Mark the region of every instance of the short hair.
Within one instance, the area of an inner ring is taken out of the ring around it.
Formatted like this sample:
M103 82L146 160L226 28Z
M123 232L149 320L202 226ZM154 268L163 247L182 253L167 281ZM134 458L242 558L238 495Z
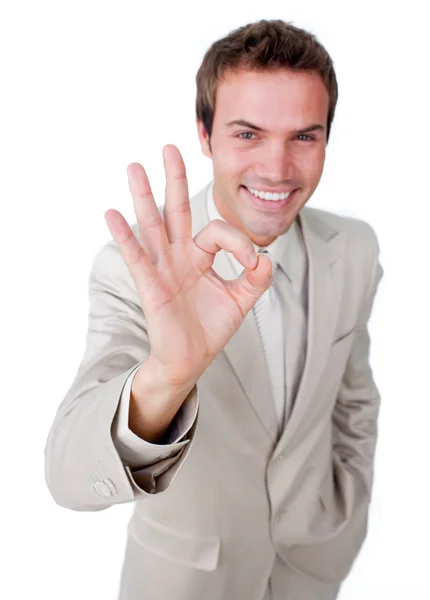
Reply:
M315 71L320 74L328 91L329 101L327 120L327 144L338 98L338 86L332 59L321 43L309 32L282 20L261 20L235 29L226 36L214 42L206 52L196 76L197 91L196 100L196 116L203 124L209 137L211 137L215 108L217 85L227 71L237 72L243 69L255 71L280 69L284 68L294 71Z

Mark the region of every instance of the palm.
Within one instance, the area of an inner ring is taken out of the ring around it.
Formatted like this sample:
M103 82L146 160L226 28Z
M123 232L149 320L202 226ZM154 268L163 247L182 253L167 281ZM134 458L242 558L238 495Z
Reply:
M222 280L212 268L213 257L194 245L184 262L176 260L172 257L167 258L165 267L147 296L147 322L148 334L151 341L151 353L165 366L177 365L178 370L182 370L182 364L189 365L201 361L207 366L218 352L223 348L240 326L245 316L238 300L232 292L230 283Z

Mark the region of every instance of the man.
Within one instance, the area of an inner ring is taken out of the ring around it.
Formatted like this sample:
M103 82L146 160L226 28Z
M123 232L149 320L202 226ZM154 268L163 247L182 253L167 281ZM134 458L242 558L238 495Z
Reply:
M90 310L86 349L75 378L55 417L46 446L46 481L57 503L73 510L93 511L136 500L129 528L120 588L120 600L333 600L366 538L380 397L369 364L370 343L367 324L382 271L376 235L367 223L305 206L319 183L337 98L337 84L331 58L311 34L281 21L262 21L235 30L208 49L197 76L197 127L202 150L213 162L214 181L189 200L184 163L177 148L168 144L163 150L167 182L164 209L156 205L144 168L135 162L127 168L137 221L132 229L116 209L104 215L113 238L96 255L89 280Z

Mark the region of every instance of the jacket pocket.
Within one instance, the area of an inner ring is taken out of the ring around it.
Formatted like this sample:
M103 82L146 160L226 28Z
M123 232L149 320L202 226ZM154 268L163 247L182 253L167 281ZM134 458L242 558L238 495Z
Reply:
M324 368L320 376L320 379L316 391L321 398L327 398L327 404L325 404L326 409L332 411L341 382L354 341L356 330L355 328L342 336L332 343Z
M338 343L339 343L347 338L351 335L355 333L357 329L357 326L355 326L351 329L337 337L332 343L332 347Z
M128 534L140 545L151 552L171 561L201 570L210 571L214 570L218 564L221 540L216 536L206 536L196 535L192 533L188 534L174 530L144 517L140 514L134 513L128 525Z

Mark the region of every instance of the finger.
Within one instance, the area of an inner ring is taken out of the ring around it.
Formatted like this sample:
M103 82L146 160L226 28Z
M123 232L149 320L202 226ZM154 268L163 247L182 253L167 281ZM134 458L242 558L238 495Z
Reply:
M191 240L192 232L192 219L190 205L188 185L185 165L179 149L175 146L170 144L163 147L163 158L166 175L166 189L164 211L163 217L168 238L170 243L178 242L186 240Z
M238 305L243 315L247 314L255 304L260 296L269 288L273 281L272 268L272 263L270 258L266 255L259 254L257 266L254 269L246 268L239 278L232 280L225 280L224 284Z
M248 236L230 224L220 219L214 219L207 225L195 236L193 241L199 248L212 255L212 263L216 253L222 249L232 253L237 260L244 266L251 268L255 267L257 263L257 258L253 244Z
M129 182L129 187L133 198L134 206L141 242L143 248L154 264L167 252L170 246L163 221L154 199L147 175L142 165L138 163L132 163L128 165L127 171Z
M107 224L112 236L116 243L133 279L140 297L143 299L144 291L149 289L157 275L154 265L143 249L126 220L120 212L114 209L110 209L104 215Z
M233 280L223 280L224 284L235 300L243 314L246 315L262 294L271 284L273 280L271 259L265 255L256 255L252 242L248 236L230 224L218 219L214 219L194 237L194 243L200 248L210 255L210 264L212 264L216 253L221 249L231 252L235 257L245 268L241 276Z

